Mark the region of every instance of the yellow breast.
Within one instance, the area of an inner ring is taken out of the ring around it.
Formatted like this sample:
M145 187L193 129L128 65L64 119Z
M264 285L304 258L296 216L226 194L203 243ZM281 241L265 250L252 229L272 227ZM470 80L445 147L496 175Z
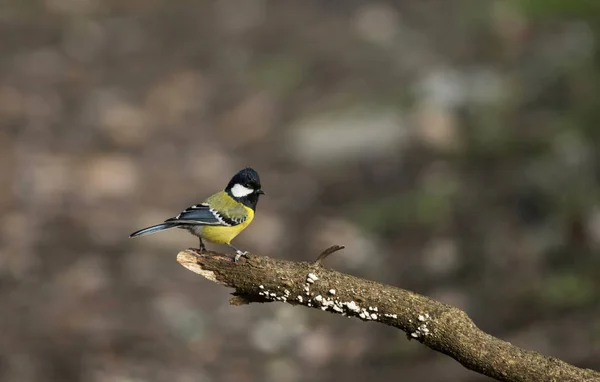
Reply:
M251 223L254 217L254 211L249 208L244 207L247 211L248 215L247 219L242 223L238 225L229 227L225 226L203 226L199 234L202 238L210 242L217 244L228 244Z

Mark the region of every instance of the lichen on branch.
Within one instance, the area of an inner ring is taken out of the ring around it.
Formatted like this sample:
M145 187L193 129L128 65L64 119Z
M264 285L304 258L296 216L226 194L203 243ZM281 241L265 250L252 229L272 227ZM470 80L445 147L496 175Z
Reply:
M452 357L467 368L501 381L531 382L536 381L600 381L600 372L579 368L555 358L547 357L533 351L521 349L481 331L463 310L406 290L341 273L323 266L320 262L328 255L320 256L316 262L295 262L276 259L265 256L249 255L244 259L234 263L232 256L213 252L200 253L192 248L178 253L177 260L186 268L212 281L235 289L231 303L235 305L276 301L318 309L345 316L355 317L361 320L379 322L403 330L409 339L415 339L432 349Z

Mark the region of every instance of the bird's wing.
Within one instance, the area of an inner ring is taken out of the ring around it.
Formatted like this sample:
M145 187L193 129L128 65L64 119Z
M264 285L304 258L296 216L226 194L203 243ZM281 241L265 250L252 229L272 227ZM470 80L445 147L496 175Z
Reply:
M215 194L209 198L203 203L189 207L175 217L166 220L165 222L170 222L217 226L234 226L243 223L248 217L248 213L242 204L234 200L225 193L223 195Z

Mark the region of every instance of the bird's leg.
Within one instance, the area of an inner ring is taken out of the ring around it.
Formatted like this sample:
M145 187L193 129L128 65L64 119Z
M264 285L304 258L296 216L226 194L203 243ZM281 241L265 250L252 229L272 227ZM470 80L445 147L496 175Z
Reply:
M206 252L206 248L203 242L201 237L197 237L199 238L199 247L200 253Z
M247 251L242 251L238 249L231 244L227 243L228 246L236 251L236 256L235 254L234 262L237 262L242 256L246 256L249 252Z

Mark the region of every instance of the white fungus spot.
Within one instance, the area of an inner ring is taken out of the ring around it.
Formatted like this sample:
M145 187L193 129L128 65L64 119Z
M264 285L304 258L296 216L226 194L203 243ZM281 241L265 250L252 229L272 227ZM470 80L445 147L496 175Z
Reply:
M426 313L427 314L419 314L417 318L418 318L418 321L422 323L418 327L411 335L412 337L417 338L422 336L426 336L430 334L430 330L427 325L427 323L430 319L430 315ZM413 320L409 320L410 323Z
M377 314L373 313L370 315L371 319L376 320L377 320L378 316Z
M349 302L351 303L346 303L346 307L350 310L356 312L357 312L361 309L360 308L354 301Z
M324 299L323 298L321 295L317 295L314 299L316 300L314 301L320 302Z
M303 297L300 295L299 296L298 294L297 299L301 304L303 301Z

